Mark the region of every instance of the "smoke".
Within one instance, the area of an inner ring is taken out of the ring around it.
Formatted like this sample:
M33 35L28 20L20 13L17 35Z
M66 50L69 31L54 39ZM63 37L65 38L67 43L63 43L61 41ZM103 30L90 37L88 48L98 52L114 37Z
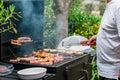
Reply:
M40 50L43 46L43 35L44 19L44 0L16 0L18 1L14 2L18 11L20 11L22 14L22 18L18 24L17 23L18 32L18 36L27 36L32 38L33 40L33 42L28 44L27 42L25 45L24 47L24 45L20 47L20 53L21 51L26 53L27 51L27 53L32 51L35 50L39 49L40 47Z
M1 51L2 55L0 56L4 57L13 56L13 52L16 56L23 56L25 54L29 54L34 51L38 49L41 49L43 46L43 35L44 19L44 0L4 0L5 2L5 4L4 4L6 7L12 4L16 5L15 6L15 10L18 12L22 12L21 13L22 18L19 19L19 21L15 21L16 27L18 31L18 34L14 34L7 32L1 35L2 40L1 43L2 41L1 45L2 44L6 42L11 40L9 39L16 39L18 37L24 36L31 37L33 41L34 42L23 43L23 45L21 46L13 46L12 45L11 50L7 48L9 48L9 46L4 46L6 47L2 46L1 49Z

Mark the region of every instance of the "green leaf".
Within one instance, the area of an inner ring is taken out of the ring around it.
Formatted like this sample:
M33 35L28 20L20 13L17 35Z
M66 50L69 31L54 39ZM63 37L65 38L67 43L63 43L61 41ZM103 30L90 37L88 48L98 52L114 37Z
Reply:
M17 34L18 33L16 28L13 27L13 31Z
M0 8L2 8L3 4L3 0L0 0Z
M12 32L17 33L17 29L15 27L15 22L14 24L13 20L16 21L14 20L18 21L20 17L21 18L23 17L20 16L20 12L16 12L15 10L15 6L13 4L9 5L6 9L3 4L4 2L4 0L0 0L0 33L8 31Z
M15 6L14 5L10 5L9 8L10 12L13 13L15 9Z

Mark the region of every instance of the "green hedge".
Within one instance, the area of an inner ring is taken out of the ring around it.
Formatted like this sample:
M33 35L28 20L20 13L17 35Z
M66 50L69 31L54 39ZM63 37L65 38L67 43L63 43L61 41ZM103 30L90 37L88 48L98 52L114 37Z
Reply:
M73 35L73 33L76 33L77 35L86 36L84 37L89 38L94 35L97 34L98 30L100 24L101 16L95 16L91 14L89 14L85 12L83 12L80 8L80 1L76 1L73 5L69 12L68 18L69 28L69 35Z

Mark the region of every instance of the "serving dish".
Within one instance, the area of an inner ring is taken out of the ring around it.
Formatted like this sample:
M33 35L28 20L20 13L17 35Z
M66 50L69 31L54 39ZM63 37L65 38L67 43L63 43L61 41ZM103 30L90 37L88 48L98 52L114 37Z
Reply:
M0 76L4 76L10 74L11 74L14 69L13 65L8 63L0 62Z
M25 80L29 80L36 79L40 78L46 75L46 73L47 69L42 67L31 67L33 68L29 68L23 69L18 71L17 73L19 77L20 78Z

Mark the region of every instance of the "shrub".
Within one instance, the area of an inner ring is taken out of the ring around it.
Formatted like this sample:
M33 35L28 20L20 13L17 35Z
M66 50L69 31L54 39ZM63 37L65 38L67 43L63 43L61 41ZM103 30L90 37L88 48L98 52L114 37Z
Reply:
M101 17L99 16L95 16L91 14L89 14L85 12L81 11L80 7L79 9L80 3L78 0L77 2L75 2L69 12L68 20L69 26L69 35L73 35L73 33L76 33L78 35L85 36L83 37L89 38L94 35L97 34L100 23Z
M13 4L8 6L8 7L5 8L3 2L4 4L4 0L0 0L0 33L2 33L8 31L12 32L17 33L17 31L15 27L16 26L14 22L14 20L18 21L18 18L21 18L20 13L21 12L15 12L15 6Z

